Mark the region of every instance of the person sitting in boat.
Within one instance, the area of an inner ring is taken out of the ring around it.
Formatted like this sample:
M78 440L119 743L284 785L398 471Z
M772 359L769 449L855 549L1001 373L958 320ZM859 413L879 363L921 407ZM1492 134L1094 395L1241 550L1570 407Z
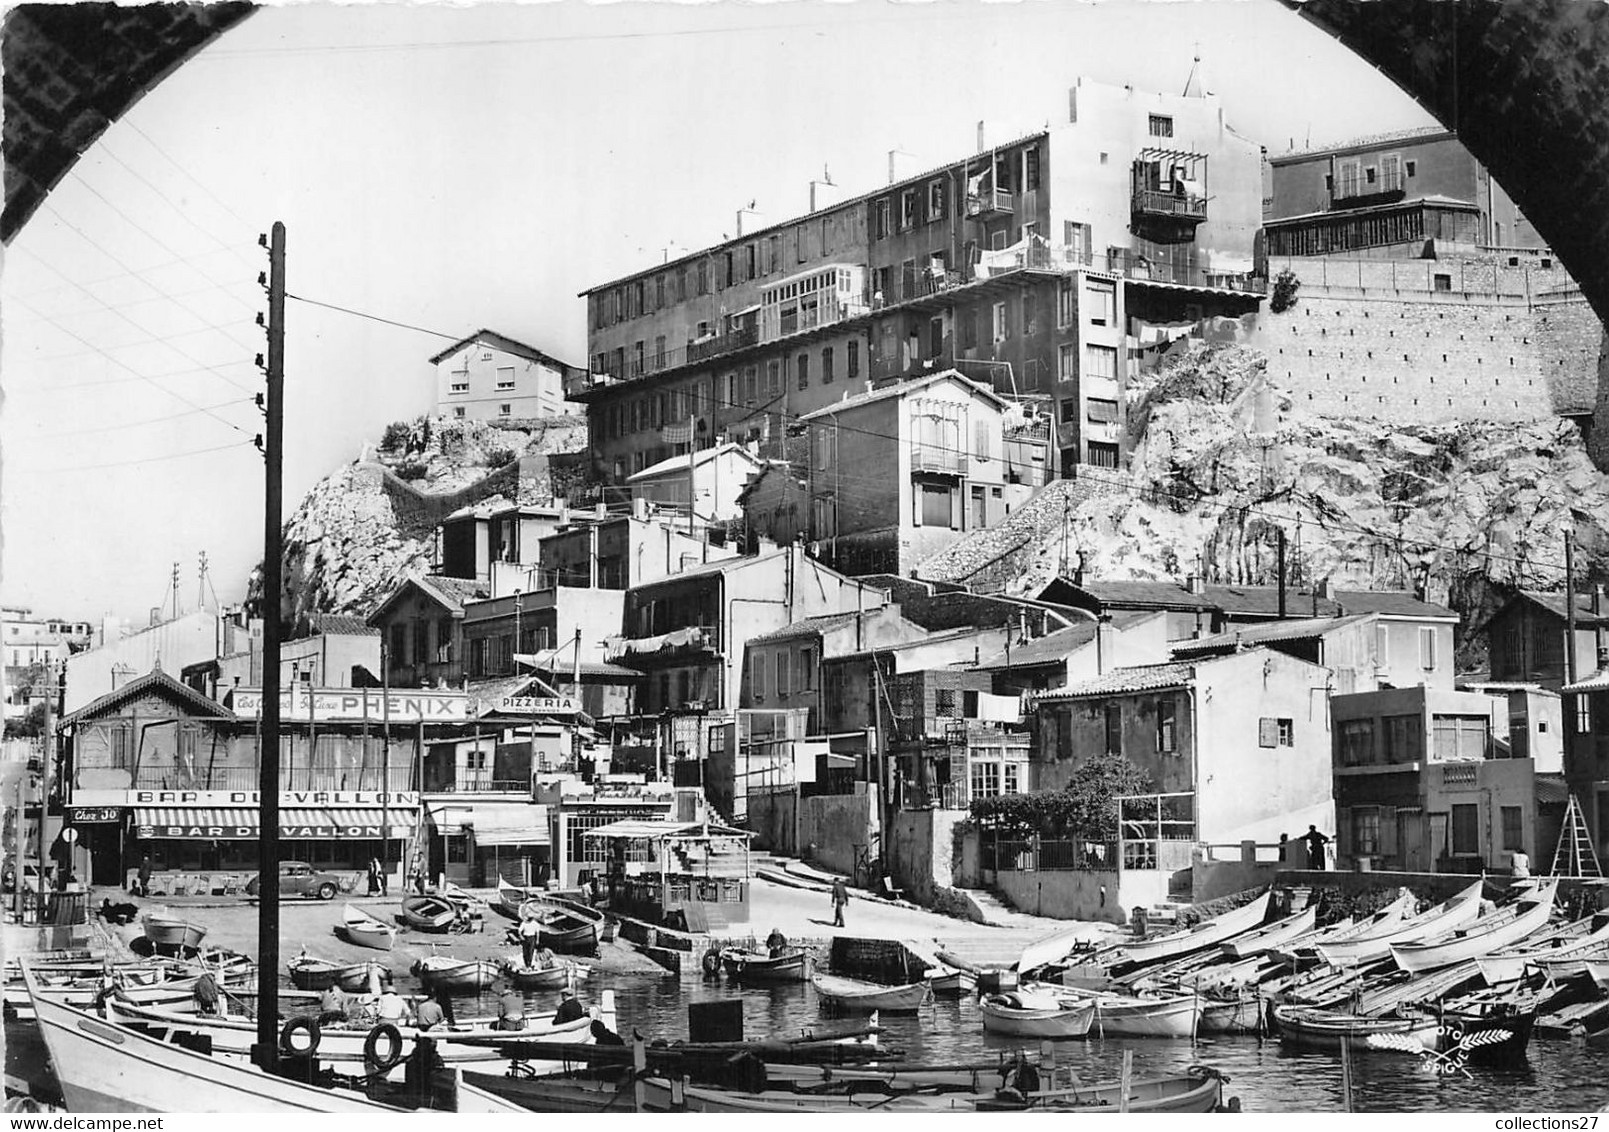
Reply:
M445 1070L445 1064L436 1048L434 1039L421 1036L415 1040L413 1047L405 1063L404 1080L406 1092L422 1102L428 1102L433 1088L435 1075Z
M220 995L217 983L211 974L205 972L197 978L193 991L193 1000L197 1014L212 1016L217 1016L220 1012L219 1003Z
M776 958L783 954L788 948L788 939L778 928L773 927L766 939L766 944L771 958Z
M406 1001L392 988L388 988L379 998L376 1010L377 1017L380 1022L387 1022L399 1026L407 1022L410 1013Z
M601 1020L593 1019L590 1028L590 1032L596 1045L620 1047L626 1044L621 1036L607 1027Z
M427 1031L445 1024L445 1014L440 1004L433 999L424 999L417 1006L415 1012L415 1025L421 1031Z
M523 997L510 985L499 999L499 1008L496 1029L507 1031L520 1031L525 1029L525 1005Z
M533 961L530 965L538 969L547 969L553 967L557 962L557 957L551 948L541 944L534 952Z
M518 928L524 967L531 968L537 965L533 962L540 939L541 924L534 915L521 920Z
M576 1021L586 1016L586 1011L572 990L566 989L561 992L560 1002L554 1016L554 1025L561 1025Z
M318 1019L321 1026L336 1023L345 1023L349 1016L349 1003L346 995L339 986L333 984L323 991L320 1000L320 1013Z

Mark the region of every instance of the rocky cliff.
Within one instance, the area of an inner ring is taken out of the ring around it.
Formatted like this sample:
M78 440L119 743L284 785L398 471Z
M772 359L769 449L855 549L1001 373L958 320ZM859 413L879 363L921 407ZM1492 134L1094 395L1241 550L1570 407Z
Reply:
M1276 582L1278 533L1285 534L1289 577L1300 584L1328 578L1347 586L1410 589L1454 605L1476 626L1489 608L1493 584L1555 589L1563 584L1563 531L1574 527L1584 568L1604 551L1609 519L1609 479L1592 467L1576 427L1555 417L1525 422L1410 425L1312 415L1268 380L1265 356L1243 345L1184 347L1128 390L1132 461L1126 470L1089 469L1076 480L1052 484L998 527L969 537L922 565L918 575L1032 594L1064 567L1107 578L1178 578L1198 571L1214 582Z
M425 571L431 562L436 522L463 507L509 503L546 503L552 500L555 470L550 457L586 451L586 423L579 417L508 423L435 417L391 425L381 446L366 446L360 458L317 483L306 495L284 526L282 612L292 623L313 612L365 614L408 573ZM260 570L252 577L249 601L261 594Z

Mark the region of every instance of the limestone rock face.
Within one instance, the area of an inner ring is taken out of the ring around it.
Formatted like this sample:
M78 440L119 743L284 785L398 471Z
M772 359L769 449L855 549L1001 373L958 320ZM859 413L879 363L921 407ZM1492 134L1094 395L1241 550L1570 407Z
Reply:
M422 418L388 430L390 444L365 445L362 458L332 473L309 491L284 526L282 617L292 623L311 613L367 614L404 576L429 569L436 523L463 507L515 503L546 503L553 497L549 458L586 450L586 422L576 417L527 422L468 421L451 418ZM261 595L261 570L251 578L249 601Z
M1242 345L1195 345L1170 359L1128 389L1132 458L1128 469L1090 469L1075 480L1052 483L996 527L969 537L922 565L919 576L1031 596L1059 572L1082 566L1091 577L1174 580L1195 572L1225 584L1277 582L1277 532L1286 534L1288 580L1303 586L1329 577L1344 588L1402 588L1452 603L1473 627L1483 618L1493 583L1552 589L1563 586L1563 531L1574 527L1583 571L1609 545L1609 479L1592 466L1575 424L1556 418L1523 423L1450 422L1440 426L1314 416L1269 382L1262 353Z

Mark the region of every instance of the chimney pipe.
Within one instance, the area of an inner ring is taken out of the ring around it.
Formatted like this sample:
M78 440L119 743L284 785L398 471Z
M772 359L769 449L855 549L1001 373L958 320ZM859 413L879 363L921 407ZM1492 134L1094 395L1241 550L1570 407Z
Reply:
M976 125L976 151L981 152L987 147L985 121L979 119Z
M1096 651L1097 675L1104 675L1113 658L1114 647L1112 622L1109 615L1101 615L1096 621Z
M1606 630L1603 619L1604 615L1605 591L1603 584L1595 584L1591 601L1591 611L1595 619L1594 631L1596 652L1599 659L1599 668L1603 670L1606 652L1609 648L1609 639L1606 639Z
M1193 595L1203 595L1205 591L1205 585L1204 580L1201 575L1192 573L1186 576L1186 588L1189 593Z

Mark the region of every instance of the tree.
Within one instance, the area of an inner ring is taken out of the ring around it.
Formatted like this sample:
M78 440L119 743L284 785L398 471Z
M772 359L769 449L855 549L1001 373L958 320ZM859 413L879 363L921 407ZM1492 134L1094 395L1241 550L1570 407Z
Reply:
M1299 280L1293 271L1287 268L1278 273L1275 277L1269 304L1269 308L1272 313L1281 313L1295 305L1295 298L1300 285Z
M21 718L14 717L6 719L4 727L4 738L33 738L43 734L45 718L45 705L43 701L33 704Z
M972 819L1003 834L1024 836L1036 834L1051 838L1073 838L1104 843L1118 839L1117 796L1144 793L1151 783L1143 771L1123 757L1103 754L1078 765L1064 789L1030 794L1005 794L973 801L970 810Z

